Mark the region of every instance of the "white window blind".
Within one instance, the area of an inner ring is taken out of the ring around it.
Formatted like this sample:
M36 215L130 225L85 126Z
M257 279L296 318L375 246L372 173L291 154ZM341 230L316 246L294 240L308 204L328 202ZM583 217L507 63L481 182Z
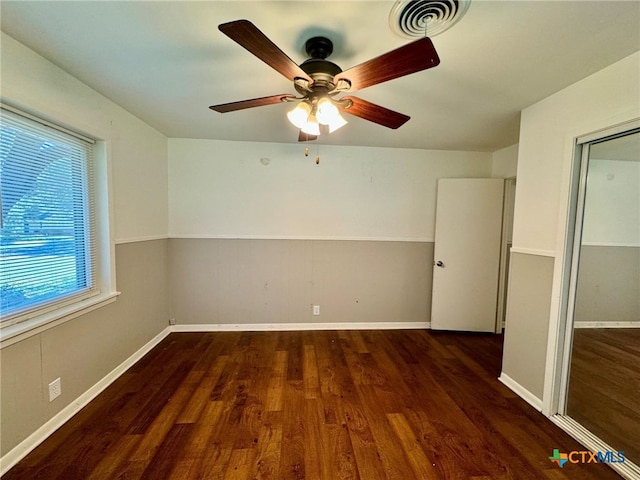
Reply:
M0 111L0 198L1 202L0 239L0 317L3 325L12 324L98 293L94 280L96 267L94 191L92 168L93 144L86 140L28 115L20 115L3 107Z

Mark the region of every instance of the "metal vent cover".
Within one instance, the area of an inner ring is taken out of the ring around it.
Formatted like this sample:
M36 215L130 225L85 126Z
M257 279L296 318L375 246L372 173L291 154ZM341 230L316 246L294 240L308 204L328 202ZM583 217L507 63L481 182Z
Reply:
M398 0L392 7L389 16L389 24L392 31L401 37L432 37L446 31L461 19L468 9L471 0Z

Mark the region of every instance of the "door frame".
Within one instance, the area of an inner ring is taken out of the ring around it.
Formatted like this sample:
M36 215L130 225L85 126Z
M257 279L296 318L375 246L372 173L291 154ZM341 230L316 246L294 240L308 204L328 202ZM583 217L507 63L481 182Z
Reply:
M543 413L549 417L565 415L573 334L573 312L576 292L578 263L579 259L588 169L589 148L590 144L624 135L633 130L640 129L640 118L574 138L573 159L570 176L569 199L565 230L560 283L560 295L559 314L557 322L550 324L548 345L547 366L549 370L546 375L543 399Z
M508 293L508 273L506 260L509 254L510 246L509 238L513 230L513 209L515 205L515 199L512 200L512 191L515 195L516 183L516 177L504 178L503 214L501 244L500 254L499 277L495 332L497 334L501 333L504 326L504 320L506 309L506 301Z

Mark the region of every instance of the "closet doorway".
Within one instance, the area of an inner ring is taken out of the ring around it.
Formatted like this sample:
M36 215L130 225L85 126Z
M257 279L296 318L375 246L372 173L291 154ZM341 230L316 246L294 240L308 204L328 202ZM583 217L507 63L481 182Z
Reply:
M560 394L560 420L564 427L580 441L594 451L612 452L612 466L627 478L639 478L640 472L640 364L640 121L624 127L619 127L578 141L579 167L573 220L575 225L570 264L570 278L566 299L566 317L564 371Z

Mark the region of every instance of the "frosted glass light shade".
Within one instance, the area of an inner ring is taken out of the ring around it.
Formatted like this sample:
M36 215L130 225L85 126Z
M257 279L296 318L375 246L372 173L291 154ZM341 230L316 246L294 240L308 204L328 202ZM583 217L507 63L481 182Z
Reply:
M339 111L336 116L331 122L329 125L329 133L331 133L340 128L348 123L340 114Z
M341 115L338 109L329 98L323 98L318 103L316 116L319 123L324 125L328 125L330 134L348 123Z
M308 119L311 112L311 107L308 103L303 101L297 104L295 108L287 113L287 117L292 124L298 128L302 129L305 124L306 124Z
M301 131L309 135L319 136L320 134L319 124L317 120L315 115L310 115L305 123L300 127Z
M334 118L339 114L337 107L327 98L323 98L318 102L316 115L319 123L326 125L329 125Z

